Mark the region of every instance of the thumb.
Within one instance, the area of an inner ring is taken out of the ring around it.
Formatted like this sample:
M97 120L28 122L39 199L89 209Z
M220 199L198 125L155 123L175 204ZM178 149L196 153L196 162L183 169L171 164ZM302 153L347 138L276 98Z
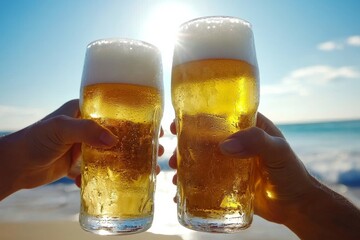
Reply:
M288 144L284 138L272 136L268 134L263 130L257 127L253 127L248 129L240 131L232 135L221 143L220 144L220 149L223 154L237 157L241 158L245 158L253 156L260 156L261 161L268 167L273 168L279 168L284 167L287 157L287 153L291 153L290 148Z
M41 121L38 125L42 125L38 129L46 135L48 140L52 143L56 145L68 145L82 142L94 146L102 147L106 146L110 147L115 145L117 141L117 137L108 130L102 127L94 121L85 119L78 119L70 117L64 115L60 115L52 118Z

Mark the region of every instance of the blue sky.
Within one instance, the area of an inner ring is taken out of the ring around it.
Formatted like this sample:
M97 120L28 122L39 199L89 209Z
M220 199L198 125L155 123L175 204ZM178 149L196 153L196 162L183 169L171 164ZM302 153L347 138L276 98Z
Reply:
M260 111L276 122L294 122L360 118L360 1L310 0L297 1L293 0L233 0L213 0L144 1L136 0L128 1L62 0L34 1L0 0L0 130L16 130L36 121L68 100L78 98L80 82L86 46L91 41L102 38L115 37L137 38L155 44L162 50L164 70L165 104L164 124L166 128L173 117L170 96L171 51L173 35L178 25L192 18L211 15L226 15L240 17L252 23L260 72L261 90Z

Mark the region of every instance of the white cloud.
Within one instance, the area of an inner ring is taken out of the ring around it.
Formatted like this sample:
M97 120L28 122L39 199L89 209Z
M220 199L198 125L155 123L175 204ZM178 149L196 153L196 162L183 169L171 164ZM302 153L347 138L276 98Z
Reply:
M299 84L282 82L279 84L267 85L263 85L260 87L261 95L280 95L291 94L306 95L309 93L308 92L304 87Z
M351 46L355 46L360 47L360 35L356 36L354 36L348 37L346 43L347 41L347 44Z
M337 43L332 41L328 41L326 42L321 43L316 47L320 50L324 51L328 51L339 50L343 48L342 44Z
M310 90L316 85L323 85L337 80L350 79L360 79L360 71L352 67L346 66L336 68L324 65L316 65L298 69L293 71L286 76L282 80L279 84L271 85L266 85L261 87L261 94L273 95L292 94L305 95L309 94Z
M32 108L20 107L0 105L0 131L4 130L6 131L10 130L11 131L20 129L25 127L39 120L45 116L48 112L47 110L36 108Z
M347 46L358 47L360 47L360 35L353 35L355 36L350 36L345 39L337 41L328 41L321 43L317 45L317 49L323 51L329 51L340 50Z
M303 84L304 82L311 83L322 84L330 82L335 80L342 79L351 79L360 77L360 72L353 68L348 66L336 68L328 66L322 65L317 65L308 67L298 69L290 73L283 81L286 82L297 82L301 81Z

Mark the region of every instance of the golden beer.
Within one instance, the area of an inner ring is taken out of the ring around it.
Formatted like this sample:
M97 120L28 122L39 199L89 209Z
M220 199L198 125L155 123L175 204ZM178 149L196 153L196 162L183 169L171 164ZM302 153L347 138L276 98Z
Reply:
M235 132L255 125L257 108L259 103L259 81L257 65L253 58L243 59L242 55L235 56L227 49L242 47L237 41L236 34L234 39L228 38L232 44L221 44L223 39L229 35L228 29L241 32L248 25L237 27L231 26L236 19L230 18L213 18L208 21L205 19L201 19L181 25L179 45L175 50L172 74L172 100L175 111L178 139L177 157L178 161L178 219L182 225L195 230L214 232L234 232L248 227L252 222L254 192L253 179L254 159L241 159L224 156L220 151L218 144ZM195 24L205 25L204 30L210 25L222 29L215 32L192 28ZM207 46L209 40L211 48L206 52L207 56L203 56L197 45L197 41ZM242 20L237 20L236 24L243 24ZM218 43L214 44L214 38L218 37ZM254 51L253 48L246 51ZM186 56L189 52L192 56ZM198 60L196 54L200 55Z
M163 96L161 84L161 66L157 50L147 54L150 50L148 45L139 47L137 42L129 44L119 40L110 40L99 45L95 51L94 56L86 56L90 58L101 58L99 62L89 59L87 68L91 67L96 68L96 73L83 75L88 77L83 79L81 91L81 110L82 118L94 120L117 136L119 142L112 148L99 148L83 144L82 149L81 209L80 220L82 227L86 230L102 234L115 234L141 232L149 228L153 220L154 202L155 175L159 129L163 110ZM143 75L137 73L142 79L134 78L133 69L139 72L151 69L151 63L154 69ZM116 79L117 72L119 68L127 73L129 77ZM106 72L102 72L103 77L99 76L98 81L92 76L101 72L101 68L106 68ZM131 69L130 65L136 65L141 68ZM113 66L116 65L117 69L108 68L109 64ZM143 69L137 64L147 64ZM135 52L128 52L129 47L133 48ZM128 55L132 56L137 53L138 56L132 59ZM157 60L156 64L146 61ZM108 58L113 61L103 61ZM91 72L84 67L84 71ZM121 66L127 66L123 70ZM110 75L108 70L113 71ZM155 72L159 74L150 75Z

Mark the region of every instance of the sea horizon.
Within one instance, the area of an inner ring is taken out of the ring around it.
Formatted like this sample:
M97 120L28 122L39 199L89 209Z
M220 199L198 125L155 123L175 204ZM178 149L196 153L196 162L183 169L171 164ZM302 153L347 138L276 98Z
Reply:
M304 120L290 121L278 121L273 123L277 126L286 125L293 125L304 124L308 124L327 123L332 123L343 122L347 122L360 121L360 117L355 117L353 118L341 118L323 119Z
M343 184L349 186L353 186L360 187L360 119L352 119L340 120L334 120L307 122L285 123L275 125L283 132L283 134L295 152L303 162L311 174L323 181L332 184ZM172 154L176 146L176 136L172 135L169 131L165 131L165 135L160 139L160 143L165 147L165 151L164 155L158 158L158 163L163 171L173 171L168 165L168 160ZM64 178L55 183L72 183L72 181ZM11 133L11 131L0 131L0 136Z
M342 118L324 119L305 120L291 121L279 121L273 123L277 126L277 127L287 125L304 125L309 124L328 123L347 122L353 122L360 121L360 117L355 117L353 118L348 118L340 119ZM20 130L23 128L15 129L1 129L0 127L0 137L4 135L5 134L9 134Z

